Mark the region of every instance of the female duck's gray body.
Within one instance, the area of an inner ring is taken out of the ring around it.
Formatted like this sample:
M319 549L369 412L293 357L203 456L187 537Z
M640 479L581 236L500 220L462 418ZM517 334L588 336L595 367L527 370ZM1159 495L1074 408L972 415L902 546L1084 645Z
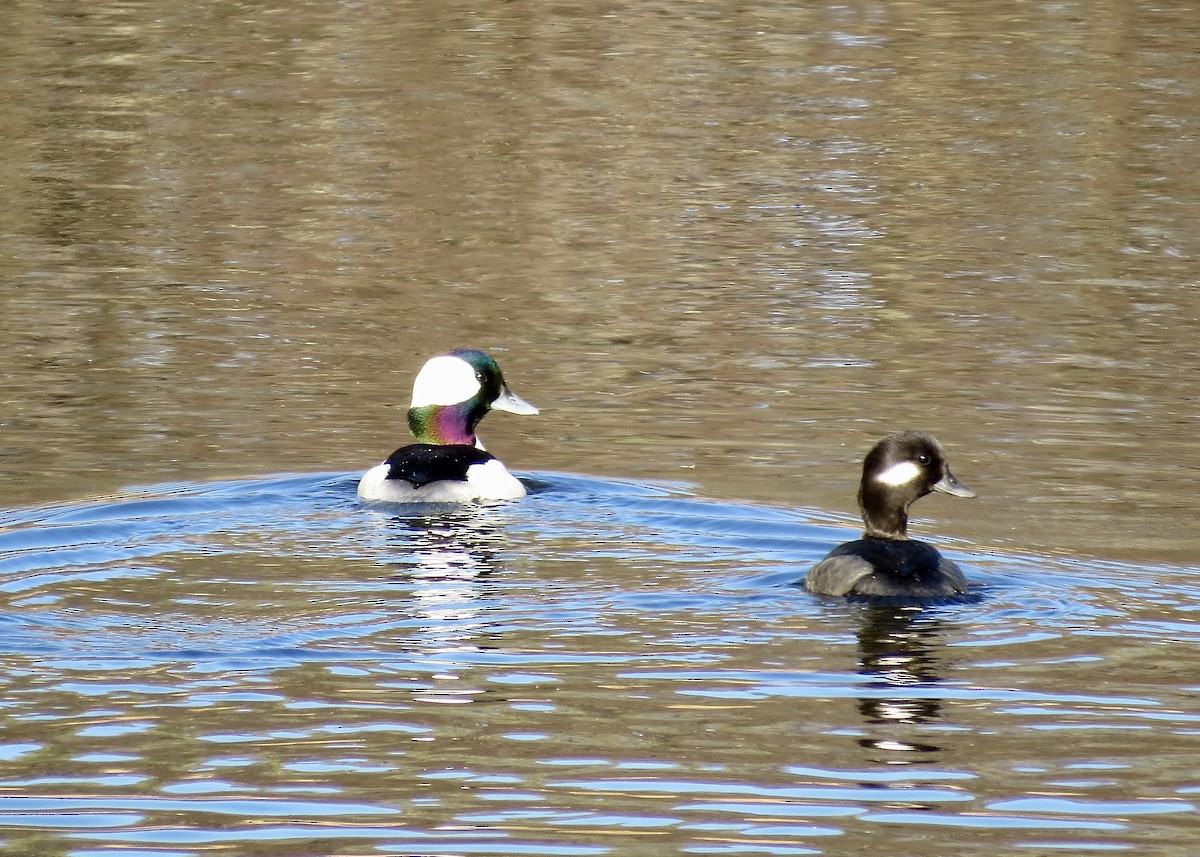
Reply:
M405 503L453 503L516 499L526 495L526 488L493 456L485 451L474 430L491 408L519 414L538 414L538 409L516 396L507 387L496 361L481 351L464 349L429 359L416 378L408 418L409 427L417 442L397 450L382 463L366 472L358 484L358 493L363 499Z
M967 584L960 568L927 543L907 538L907 507L933 490L961 497L974 497L974 493L961 484L949 470L943 449L936 439L925 433L908 431L887 436L877 443L865 458L858 498L865 526L863 538L839 545L809 571L803 585L811 592L827 595L875 598L931 599L952 597L966 592Z

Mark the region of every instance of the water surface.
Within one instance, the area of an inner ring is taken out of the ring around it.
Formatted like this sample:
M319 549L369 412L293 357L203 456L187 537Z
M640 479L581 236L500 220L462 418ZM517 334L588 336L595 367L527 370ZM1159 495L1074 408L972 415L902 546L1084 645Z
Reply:
M0 56L5 143L0 155L0 485L0 850L22 855L337 854L864 854L1139 852L1193 857L1196 826L1196 536L1200 219L1200 25L1189 4L1079 3L499 3L181 4L128 0L12 8ZM977 500L925 499L913 527L963 561L980 597L968 604L901 613L811 599L793 585L809 562L851 535L860 456L886 431L931 430ZM353 477L401 444L411 379L427 356L465 345L489 350L540 417L491 416L482 428L489 447L540 489L524 502L481 510L396 512L359 506Z
M127 496L10 512L0 532L4 697L0 823L10 853L135 854L853 854L884 836L899 853L1122 850L1190 854L1196 829L1196 628L1191 620L1200 591L1188 570L953 550L973 579L975 603L923 609L882 608L816 599L796 586L802 568L853 531L817 512L703 500L677 488L539 472L528 476L537 493L520 503L464 509L363 507L353 495L354 473L151 487Z
M707 495L851 511L857 461L882 433L915 426L937 434L980 503L926 508L941 530L983 544L1142 562L1195 563L1197 348L1200 336L1197 52L1200 28L1188 9L1131 4L863 3L840 5L401 3L194 7L135 0L78 10L20 9L0 59L10 141L0 159L7 204L0 218L0 359L7 405L0 419L0 471L12 504L60 500L156 481L366 468L398 445L411 377L426 356L465 345L495 351L516 389L545 410L537 421L489 421L489 443L523 468L695 482Z

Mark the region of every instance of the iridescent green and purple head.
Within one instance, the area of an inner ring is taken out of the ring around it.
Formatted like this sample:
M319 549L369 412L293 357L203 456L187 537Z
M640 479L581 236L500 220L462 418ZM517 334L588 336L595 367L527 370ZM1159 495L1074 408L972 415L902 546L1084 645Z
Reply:
M483 352L471 349L461 349L431 359L425 363L415 380L408 421L411 432L419 443L472 445L483 448L475 434L475 428L488 410L495 409L518 414L537 414L539 410L514 394L506 385L499 367L493 359Z

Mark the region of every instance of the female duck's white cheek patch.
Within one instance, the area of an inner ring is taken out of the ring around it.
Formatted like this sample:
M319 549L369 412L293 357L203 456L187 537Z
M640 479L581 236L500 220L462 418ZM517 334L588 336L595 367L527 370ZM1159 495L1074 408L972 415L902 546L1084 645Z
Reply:
M909 461L903 461L892 466L875 477L877 481L892 487L896 487L910 483L919 477L922 471L918 465Z
M444 355L430 359L425 363L414 383L411 407L443 406L458 404L474 397L480 391L480 386L475 376L475 371L469 363L457 357Z

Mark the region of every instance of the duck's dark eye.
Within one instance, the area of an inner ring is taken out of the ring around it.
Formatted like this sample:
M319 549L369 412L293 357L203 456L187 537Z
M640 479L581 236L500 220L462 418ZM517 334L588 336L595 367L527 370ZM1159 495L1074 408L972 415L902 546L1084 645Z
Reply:
M923 465L928 465L930 462L930 458L929 454L925 453L920 453L918 456L918 461Z
M475 377L478 382L483 383L484 379L484 374L478 370L475 374Z

